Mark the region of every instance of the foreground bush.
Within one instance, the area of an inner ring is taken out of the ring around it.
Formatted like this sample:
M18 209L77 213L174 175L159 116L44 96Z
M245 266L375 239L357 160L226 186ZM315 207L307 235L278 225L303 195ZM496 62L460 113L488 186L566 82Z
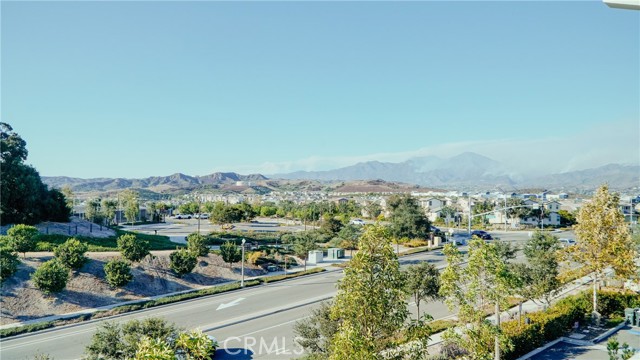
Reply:
M54 249L54 253L57 259L64 265L71 269L80 269L88 260L88 258L84 256L88 249L87 245L82 243L78 240L74 238L71 238L61 245Z
M115 360L135 358L140 345L145 337L166 341L177 338L179 331L174 324L168 322L161 318L148 318L143 320L132 320L123 324L108 322L101 324L93 336L90 344L86 347L85 351L88 360L107 359L111 359ZM149 347L153 344L147 344Z
M119 237L117 241L118 248L121 253L123 257L132 262L137 262L143 259L150 254L149 250L150 246L148 241L136 238L136 236L132 234L126 234Z
M26 252L34 251L36 246L36 235L38 234L38 230L34 226L19 224L14 226L7 231L7 234L9 238L9 246L17 252L23 253L23 257L26 256Z
M105 274L106 276L106 280L111 287L122 287L128 284L133 278L130 266L128 262L124 260L120 259L113 259L108 262L104 267Z
M194 330L190 332L184 332L179 335L176 341L177 352L185 354L187 359L201 360L210 359L215 351L218 344L214 342L205 334L198 330Z
M209 252L209 249L206 241L206 237L203 236L196 233L192 233L187 236L187 244L188 250L200 257L207 256Z
M194 269L197 263L197 256L196 254L184 249L180 249L170 254L170 266L173 271L179 276L189 273Z
M10 248L5 246L5 247L0 248L0 283L7 279L11 277L17 271L20 261L17 254L14 250Z
M33 282L35 287L47 294L60 292L65 288L69 278L69 269L56 259L47 261L43 264L32 274L31 279Z

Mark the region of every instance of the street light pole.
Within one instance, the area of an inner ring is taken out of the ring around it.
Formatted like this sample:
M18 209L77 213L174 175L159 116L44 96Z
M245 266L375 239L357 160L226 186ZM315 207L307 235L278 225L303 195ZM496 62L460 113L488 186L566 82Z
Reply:
M471 197L469 193L468 198L468 234L470 237L471 233L471 220L472 216L471 211Z
M241 287L244 287L244 266L245 248L245 243L247 241L243 238L241 243L242 245L242 251L241 270L241 274L242 278L241 279Z

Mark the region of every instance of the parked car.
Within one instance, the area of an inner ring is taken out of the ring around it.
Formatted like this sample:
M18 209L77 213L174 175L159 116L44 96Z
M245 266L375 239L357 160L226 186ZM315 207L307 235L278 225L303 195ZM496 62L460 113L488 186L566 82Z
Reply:
M575 245L576 241L574 239L564 238L562 238L558 239L558 240L562 248L567 247Z
M352 219L350 222L350 224L357 225L365 225L365 222L361 219Z
M208 219L209 217L209 215L205 213L201 214L196 214L195 217L197 219Z
M430 233L431 231L434 235L435 236L443 237L444 235L444 233L438 228L434 226L430 226Z
M485 231L479 230L475 230L471 232L471 237L475 237L474 236L484 240L491 240L493 239L491 235Z
M175 217L175 219L191 219L192 217L192 215L190 214L176 214Z

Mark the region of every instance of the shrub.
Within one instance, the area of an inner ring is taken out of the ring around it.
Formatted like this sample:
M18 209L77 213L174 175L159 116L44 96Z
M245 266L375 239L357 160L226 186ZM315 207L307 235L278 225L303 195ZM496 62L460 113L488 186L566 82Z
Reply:
M69 269L62 264L59 260L55 259L47 261L43 264L32 274L31 279L34 283L35 287L46 293L54 293L62 291L66 286L69 276Z
M118 248L123 256L123 257L132 262L137 262L141 260L145 257L150 254L149 252L150 246L148 241L136 238L136 236L132 234L126 234L119 237L117 241Z
M122 287L129 283L133 278L130 267L129 263L127 261L120 259L114 259L105 264L104 269L106 276L106 280L111 287Z
M170 254L170 266L173 271L179 276L189 273L194 269L197 263L197 258L196 254L184 249L180 249Z
M251 253L250 253L247 259L248 262L253 265L257 265L256 264L259 258L265 256L265 254L261 251L256 251Z
M20 263L18 256L14 250L8 247L2 247L0 250L0 282L2 282L13 275L17 270Z
M127 322L122 325L114 322L106 322L100 325L85 350L88 359L130 359L134 357L139 349L139 345L145 336L152 338L165 340L174 339L178 336L178 331L174 324L168 322L161 318L147 318L143 320L132 320Z
M187 236L187 243L189 251L193 252L197 256L207 256L209 252L209 249L207 245L206 239L207 238L203 236L196 233L192 233Z
M71 238L61 245L54 249L54 253L56 257L61 263L69 268L74 269L79 269L89 260L84 256L88 249L87 245L82 243L78 240L74 238Z
M404 246L412 248L416 247L427 246L428 244L426 241L418 239L413 239L409 241L405 243L404 242Z
M138 348L135 355L133 359L136 360L147 360L151 359L156 360L175 360L175 352L171 347L164 339L152 338L144 336L138 345Z
M9 245L17 252L23 253L23 256L26 256L26 252L35 250L36 244L35 238L39 231L33 226L26 225L22 224L19 224L14 226L7 231L7 235L9 236Z
M181 333L176 340L176 347L179 352L185 352L187 359L210 359L211 356L215 351L218 344L214 342L205 334L200 330L192 330L194 331Z

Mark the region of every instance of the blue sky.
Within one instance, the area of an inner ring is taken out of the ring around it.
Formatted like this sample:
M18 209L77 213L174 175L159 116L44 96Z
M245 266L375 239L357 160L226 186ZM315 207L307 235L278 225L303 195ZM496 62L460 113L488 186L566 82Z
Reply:
M276 173L297 170L323 170L369 160L400 161L419 155L451 156L471 150L527 171L568 171L611 163L640 163L640 12L611 9L599 1L569 2L13 2L2 1L1 121L8 122L28 143L29 161L45 176L63 175L78 177L144 177L179 172L200 176L216 171Z

